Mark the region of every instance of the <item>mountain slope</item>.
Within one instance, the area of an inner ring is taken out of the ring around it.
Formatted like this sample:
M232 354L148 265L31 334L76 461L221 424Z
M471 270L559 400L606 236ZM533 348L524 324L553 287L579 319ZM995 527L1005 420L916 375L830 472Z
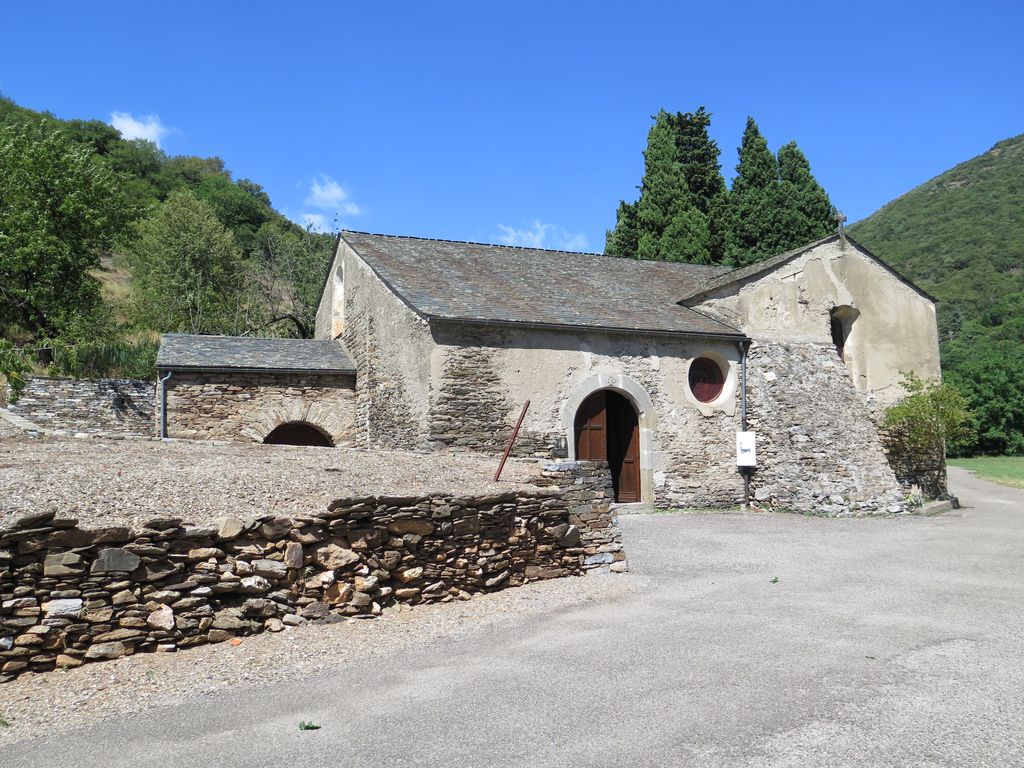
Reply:
M981 436L978 451L1024 453L1024 225L1024 134L997 143L988 151L920 185L850 228L852 235L888 263L939 299L939 329L945 377L964 391L980 418Z
M1024 286L1024 134L995 144L991 150L948 171L896 199L850 229L852 235L886 261L940 299L941 339L947 343L965 334L995 336L1010 314L1024 314L1024 306L1019 302ZM1004 306L1016 294L1015 306Z

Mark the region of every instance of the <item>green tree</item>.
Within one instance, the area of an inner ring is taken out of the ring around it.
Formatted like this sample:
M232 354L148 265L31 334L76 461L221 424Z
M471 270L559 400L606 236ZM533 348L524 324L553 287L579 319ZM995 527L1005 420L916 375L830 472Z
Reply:
M675 135L669 116L665 111L660 111L649 133L647 146L644 152L645 170L641 186L641 194L637 205L638 237L637 257L646 260L682 260L670 247L679 243L679 237L663 242L663 235L676 217L684 217L691 206L690 193L679 161ZM680 222L673 229L678 232L689 229L686 222Z
M784 249L795 247L828 236L835 228L834 209L828 195L812 175L809 162L795 142L790 142L780 148L778 154L778 163L780 179L779 188L784 214L782 229L788 242Z
M637 258L639 235L636 204L620 200L616 218L616 224L614 228L606 231L606 242L605 251L607 255L624 258Z
M329 234L285 228L275 223L266 225L260 233L260 268L254 279L261 297L262 314L258 328L276 328L277 332L301 338L313 338L316 314L324 277L334 251L335 237Z
M904 374L903 386L907 393L905 398L887 410L884 422L886 426L895 437L899 449L918 456L943 456L946 450L954 454L958 453L975 440L976 425L967 401L956 387L943 383L924 381L913 374Z
M766 141L753 118L748 117L738 154L739 158L729 197L730 207L730 228L727 238L727 258L735 267L750 264L780 252L780 218L783 209L778 191L779 168L776 157L769 149Z
M230 231L220 222L211 206L186 190L177 190L169 195L166 201L136 225L136 235L129 248L129 258L138 295L138 316L144 326L161 332L214 333L235 334L247 327L247 306L241 253Z
M250 181L245 188L234 183L224 175L215 174L205 177L194 189L195 196L209 204L219 219L234 235L236 241L246 255L251 253L256 245L256 231L269 219L270 210L263 200Z
M32 361L28 351L24 348L15 347L10 341L0 338L0 385L5 384L10 391L10 402L16 402L26 382L25 376L32 370ZM4 404L4 392L0 386L0 405Z
M718 229L709 219L710 212L717 209L714 202L725 192L718 162L718 147L708 136L710 117L702 107L696 112L671 115L662 109L654 118L644 153L645 169L637 203L620 202L615 228L606 234L606 254L644 259L711 263L721 256L721 238L716 237Z
M89 273L99 265L100 253L111 247L131 216L120 189L118 177L98 159L90 149L69 140L45 119L0 128L0 297L0 325L16 325L37 337L58 335L64 327L78 317L96 312L100 305L98 281Z
M710 138L709 131L711 116L702 105L697 111L667 116L676 142L677 157L689 194L688 202L706 216L711 212L713 201L727 190L719 162L720 152L716 142Z
M977 453L994 454L1024 455L1024 357L1024 347L1020 341L991 341L983 337L953 342L944 351L945 380L963 394L976 417L978 429L976 441L962 448L961 455L969 455Z
M106 155L116 146L123 141L118 130L108 124L98 120L86 120L74 119L61 122L62 129L66 137L75 142L88 145L101 155Z

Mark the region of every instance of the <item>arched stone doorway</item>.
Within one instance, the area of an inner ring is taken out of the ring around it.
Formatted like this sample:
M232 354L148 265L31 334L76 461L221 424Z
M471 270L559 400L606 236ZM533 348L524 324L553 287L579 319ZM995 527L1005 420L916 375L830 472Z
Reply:
M266 444L289 445L320 447L333 447L333 442L323 431L308 422L294 421L283 423L274 428L262 441Z
M624 396L612 390L604 389L593 393L584 400L577 411L574 422L575 455L578 460L601 460L609 462L615 501L626 503L641 501L640 434L638 414L630 401Z
M644 387L627 375L620 373L605 373L601 372L590 376L576 385L563 403L561 410L561 423L566 437L568 458L572 460L585 459L577 452L576 429L576 417L585 401L597 392L606 391L622 397L629 406L638 423L639 481L637 501L648 503L654 500L654 455L653 440L657 425L657 415L652 401Z

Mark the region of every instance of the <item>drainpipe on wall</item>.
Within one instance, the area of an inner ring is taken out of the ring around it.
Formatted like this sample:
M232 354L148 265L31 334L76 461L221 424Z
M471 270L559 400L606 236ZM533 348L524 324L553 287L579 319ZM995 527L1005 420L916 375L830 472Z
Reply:
M741 394L741 431L747 431L747 354L750 344L749 340L744 340L739 343L740 351Z
M159 377L158 379L160 386L160 439L167 439L167 390L166 383L172 377L172 372L168 371L164 377Z

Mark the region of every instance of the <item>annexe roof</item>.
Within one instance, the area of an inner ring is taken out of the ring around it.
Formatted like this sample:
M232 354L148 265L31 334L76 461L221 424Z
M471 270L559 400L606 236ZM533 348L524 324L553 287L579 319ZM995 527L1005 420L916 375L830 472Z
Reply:
M744 338L741 332L676 302L691 292L725 269L721 267L624 259L594 254L351 232L339 235L410 308L429 321L438 320L662 334L690 334Z
M267 371L309 373L334 373L351 374L355 372L355 367L339 342L323 340L237 337L177 334L163 334L157 357L157 370L226 371Z

